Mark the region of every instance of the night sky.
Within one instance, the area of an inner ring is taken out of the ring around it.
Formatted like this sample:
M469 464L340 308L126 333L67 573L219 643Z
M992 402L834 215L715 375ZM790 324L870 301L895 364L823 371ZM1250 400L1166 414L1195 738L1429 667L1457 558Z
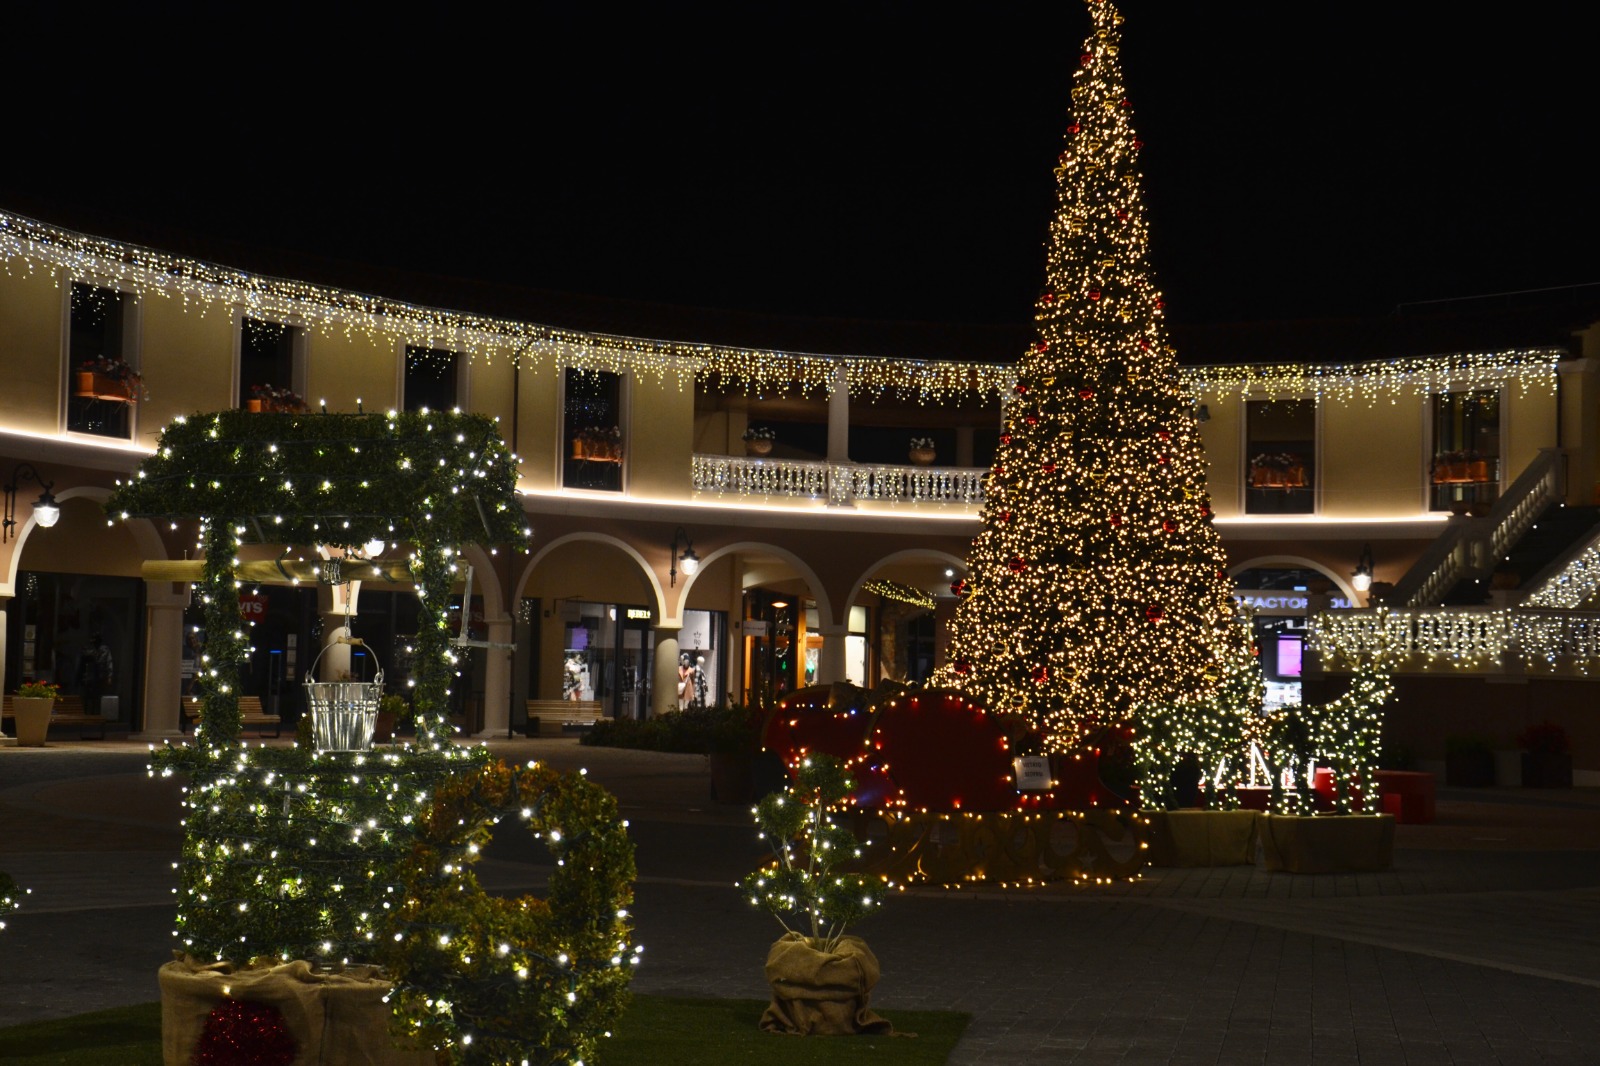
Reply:
M1025 322L1038 287L1072 73L1089 20L1079 4L1062 0L1041 13L1012 5L786 4L630 8L606 4L501 22L466 11L414 23L258 16L245 31L153 15L122 28L42 27L41 34L79 34L77 59L49 47L11 56L30 92L22 107L13 99L0 207L110 232L118 219L194 237L429 273L652 302L822 317L1002 324ZM1126 0L1122 63L1140 136L1155 269L1174 322L1192 324L1317 316L1386 316L1404 303L1600 281L1600 181L1589 163L1600 115L1591 28L1570 3L1530 2L1481 9L1461 4L1206 4Z

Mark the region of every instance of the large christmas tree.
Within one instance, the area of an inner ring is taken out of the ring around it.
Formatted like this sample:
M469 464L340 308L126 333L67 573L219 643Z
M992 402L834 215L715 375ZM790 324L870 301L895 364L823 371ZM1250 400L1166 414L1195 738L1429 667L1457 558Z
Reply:
M1037 300L1038 340L1021 359L982 513L983 530L974 541L945 666L935 681L967 691L995 711L1027 715L1043 728L1048 750L1067 751L1108 725L1130 725L1140 704L1169 706L1207 695L1221 677L1220 652L1237 638L1223 552L1206 491L1204 455L1188 403L1179 390L1147 253L1148 228L1136 163L1139 149L1117 59L1121 16L1108 0L1088 0L1093 25L1076 70L1065 148L1057 165L1058 209L1049 231L1046 287Z

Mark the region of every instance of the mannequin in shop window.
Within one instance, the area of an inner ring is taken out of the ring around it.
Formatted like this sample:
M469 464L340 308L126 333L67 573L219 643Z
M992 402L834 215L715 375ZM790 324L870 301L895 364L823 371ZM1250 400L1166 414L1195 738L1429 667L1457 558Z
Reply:
M707 705L707 693L708 689L705 665L705 659L702 655L696 657L693 675L694 706L703 710Z
M563 676L563 700L576 702L584 699L585 677L586 672L583 657L579 655L568 655L565 660Z
M78 669L78 679L82 689L85 711L90 714L101 714L101 698L113 681L113 658L110 650L103 642L99 634L94 634L81 656Z
M679 657L678 666L678 678L677 695L678 709L682 710L688 707L693 697L695 669L691 663L691 658L687 652L682 652Z

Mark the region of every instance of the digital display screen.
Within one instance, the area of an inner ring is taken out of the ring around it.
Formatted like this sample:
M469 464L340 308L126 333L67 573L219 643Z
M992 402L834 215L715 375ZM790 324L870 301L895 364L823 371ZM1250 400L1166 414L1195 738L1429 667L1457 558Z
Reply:
M1300 677L1302 672L1303 646L1303 638L1298 635L1280 634L1277 639L1276 652L1276 672L1279 677Z

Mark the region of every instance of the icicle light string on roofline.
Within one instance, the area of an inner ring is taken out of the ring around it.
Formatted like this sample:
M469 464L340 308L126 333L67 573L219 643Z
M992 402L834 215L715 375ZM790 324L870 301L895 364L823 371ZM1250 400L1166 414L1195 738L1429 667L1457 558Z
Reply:
M758 395L802 392L828 395L842 376L852 396L867 400L888 397L931 403L960 402L971 396L1006 396L1015 386L1015 367L1004 363L826 355L640 338L574 330L423 306L338 288L248 272L70 231L0 210L0 260L9 274L19 261L28 272L44 268L56 279L117 286L142 297L174 298L203 315L212 308L232 308L328 334L384 336L418 347L458 352L491 363L500 358L530 369L545 365L675 379L680 389L693 380L724 389L737 387ZM1524 392L1536 386L1553 389L1560 350L1547 348L1335 364L1280 363L1176 368L1181 390L1199 402L1240 396L1299 397L1373 405L1409 386L1428 392L1515 384Z

